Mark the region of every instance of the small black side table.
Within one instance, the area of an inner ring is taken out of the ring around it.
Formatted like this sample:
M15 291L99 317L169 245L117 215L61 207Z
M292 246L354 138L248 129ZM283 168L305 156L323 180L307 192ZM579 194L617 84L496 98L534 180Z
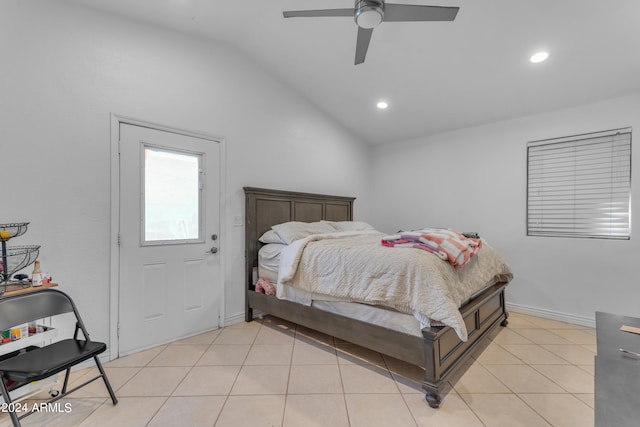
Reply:
M640 318L630 317L600 312L596 312L597 354L595 361L595 427L636 427L640 425L640 357L619 351L623 349L640 355L640 335L619 330L624 325L640 328Z

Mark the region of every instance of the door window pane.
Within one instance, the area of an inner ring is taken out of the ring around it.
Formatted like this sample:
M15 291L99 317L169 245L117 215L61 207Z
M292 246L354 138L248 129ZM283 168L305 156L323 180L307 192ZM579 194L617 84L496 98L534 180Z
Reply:
M144 243L151 243L192 240L199 240L201 236L201 193L200 189L201 155L167 150L148 146L144 146L144 192L143 196L144 234Z

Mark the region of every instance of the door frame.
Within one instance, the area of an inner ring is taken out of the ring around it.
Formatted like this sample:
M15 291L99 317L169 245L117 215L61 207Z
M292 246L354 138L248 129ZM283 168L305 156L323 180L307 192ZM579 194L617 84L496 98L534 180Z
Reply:
M121 124L133 125L206 140L220 144L219 169L219 219L220 223L219 246L222 250L218 252L219 258L219 282L221 286L219 298L219 327L224 327L225 311L225 276L226 222L226 142L225 138L205 133L167 126L152 122L111 113L110 122L110 150L111 154L110 203L110 287L109 354L109 360L113 360L119 356L118 326L119 318L120 250L118 239L120 228L120 154L119 145Z

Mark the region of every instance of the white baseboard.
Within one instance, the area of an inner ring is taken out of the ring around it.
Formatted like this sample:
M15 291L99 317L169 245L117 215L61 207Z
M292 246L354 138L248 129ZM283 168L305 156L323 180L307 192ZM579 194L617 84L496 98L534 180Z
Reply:
M587 317L558 312L515 304L507 303L506 306L508 311L512 311L548 319L555 320L578 325L595 328L595 318L591 318Z
M227 326L245 321L245 312L241 312L234 315L227 317L225 317L224 322L224 326Z
M102 364L104 364L110 361L111 359L110 349L108 347L107 350L99 356L99 360L100 360Z
M223 326L229 326L236 323L245 322L245 312L241 312L229 317L225 318L225 325ZM262 317L267 315L267 313L265 313L259 310L255 309L253 311L253 319L261 319Z

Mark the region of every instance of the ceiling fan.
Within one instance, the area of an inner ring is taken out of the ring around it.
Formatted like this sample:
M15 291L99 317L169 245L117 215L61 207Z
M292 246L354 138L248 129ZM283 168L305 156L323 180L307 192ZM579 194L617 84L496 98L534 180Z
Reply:
M358 27L355 60L355 65L363 63L367 52L373 29L383 22L440 21L454 21L460 7L448 7L399 4L385 4L385 0L355 0L355 7L346 9L305 10L301 11L283 11L284 18L296 17L353 17Z

